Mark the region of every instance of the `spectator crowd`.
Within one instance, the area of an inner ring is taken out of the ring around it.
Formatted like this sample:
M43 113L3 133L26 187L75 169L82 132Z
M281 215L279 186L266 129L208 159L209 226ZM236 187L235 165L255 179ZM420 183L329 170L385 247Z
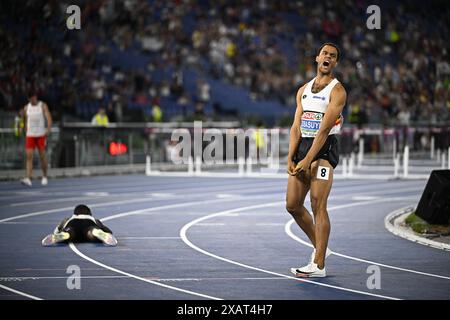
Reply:
M66 25L66 9L72 2L52 0L48 1L34 0L21 2L5 1L0 2L0 110L13 112L24 106L29 88L37 88L50 107L57 120L62 118L88 121L103 107L111 121L151 120L156 117L160 120L171 120L164 116L169 104L175 108L171 116L185 117L191 114L203 116L208 105L215 105L215 113L224 109L211 91L209 82L214 80L245 89L253 101L273 100L293 112L296 90L315 75L314 60L317 48L324 42L336 42L343 53L335 74L349 92L344 115L349 122L361 125L368 123L395 124L450 122L450 67L449 24L450 8L445 1L379 1L381 12L381 30L371 30L366 27L368 1L353 0L318 2L313 0L295 1L247 0L236 1L152 0L131 0L73 1L81 7L81 30L67 30ZM194 70L199 77L189 82L192 74L187 70ZM243 104L231 107L241 110L247 106Z

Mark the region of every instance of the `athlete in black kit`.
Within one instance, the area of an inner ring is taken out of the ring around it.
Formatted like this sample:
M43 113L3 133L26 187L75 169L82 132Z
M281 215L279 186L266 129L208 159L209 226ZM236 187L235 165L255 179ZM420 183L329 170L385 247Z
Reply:
M317 76L299 89L296 96L297 107L293 124L291 128L287 169L289 175L288 180L286 199L286 209L292 215L296 222L306 234L314 247L309 263L305 267L291 268L291 272L300 277L326 277L325 259L331 252L328 248L328 240L330 232L330 223L327 210L327 200L331 189L333 178L333 171L339 160L337 141L335 135L339 134L343 121L341 114L346 101L346 92L344 88L332 73L339 60L339 49L335 44L326 43L319 48L315 61L317 61ZM314 219L304 206L304 200L309 191Z
M107 245L112 246L117 245L117 241L111 230L107 227L99 220L93 217L90 208L82 204L75 207L73 215L71 217L63 219L55 229L53 233L45 237L42 241L42 246L49 246L65 242L101 242Z

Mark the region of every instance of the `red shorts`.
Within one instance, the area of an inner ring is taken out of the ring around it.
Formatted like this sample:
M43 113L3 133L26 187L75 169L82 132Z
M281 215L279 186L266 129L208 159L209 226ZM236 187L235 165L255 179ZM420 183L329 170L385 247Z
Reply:
M46 145L46 136L36 137L28 137L27 135L25 142L25 148L35 150L33 149L37 148L40 150L44 150Z

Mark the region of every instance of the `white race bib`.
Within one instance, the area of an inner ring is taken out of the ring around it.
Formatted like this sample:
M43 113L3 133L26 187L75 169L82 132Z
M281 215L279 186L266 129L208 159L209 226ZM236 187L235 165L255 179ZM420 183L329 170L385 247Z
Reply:
M317 172L316 178L322 180L329 180L329 178L330 168L321 166L319 166Z

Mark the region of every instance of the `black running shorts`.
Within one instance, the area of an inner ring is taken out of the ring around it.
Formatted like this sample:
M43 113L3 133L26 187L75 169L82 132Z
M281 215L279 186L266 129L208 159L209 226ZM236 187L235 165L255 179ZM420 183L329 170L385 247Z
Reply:
M68 232L71 236L71 241L76 242L85 242L90 241L87 237L87 235L88 231L94 228L99 228L97 224L93 221L89 219L72 219L63 230L64 231Z
M333 168L337 168L336 167L339 161L338 143L335 135L329 135L320 151L318 153L314 158L312 162L313 162L319 159L325 159L330 163ZM296 164L304 158L311 147L313 142L314 138L302 138L293 159L294 163Z

